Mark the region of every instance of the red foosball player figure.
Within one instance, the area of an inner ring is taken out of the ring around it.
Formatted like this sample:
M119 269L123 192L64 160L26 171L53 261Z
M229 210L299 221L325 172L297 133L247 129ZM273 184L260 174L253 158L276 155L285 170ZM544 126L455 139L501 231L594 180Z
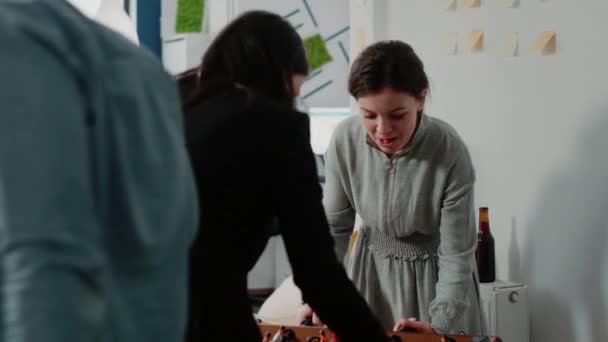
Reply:
M320 342L328 342L326 335L324 330L321 330L320 333Z
M338 337L334 332L332 335L331 342L340 342L339 338Z
M285 340L285 336L284 338L286 328L284 327L286 326L281 326L275 335L272 340L272 342L284 342Z
M271 342L272 340L272 334L270 332L266 332L263 338L263 342Z

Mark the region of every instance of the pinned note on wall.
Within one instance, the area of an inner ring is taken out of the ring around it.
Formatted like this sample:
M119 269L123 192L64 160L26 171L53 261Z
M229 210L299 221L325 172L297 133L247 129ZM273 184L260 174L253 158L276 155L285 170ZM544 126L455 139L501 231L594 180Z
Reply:
M334 60L329 52L324 40L319 33L303 40L303 43L306 51L307 57L309 64L309 68L311 72L316 71L324 65Z
M532 51L539 52L543 55L554 54L556 51L556 35L555 31L545 31L540 33L538 37L533 44Z
M458 33L454 32L451 32L446 35L444 44L444 52L449 55L453 55L457 54L458 50Z
M504 6L508 8L514 8L519 7L519 0L502 0Z
M176 33L202 32L202 28L205 5L205 0L178 0L177 10L175 24L175 29Z
M478 52L482 50L483 48L483 30L479 29L476 29L470 32L466 46L469 51L474 52Z
M455 11L457 6L457 1L455 0L441 0L441 3L443 10L448 11Z
M476 8L481 6L481 0L464 0L464 7L471 8Z
M516 32L510 32L505 35L503 46L502 49L502 55L506 57L516 57L518 54L518 49L519 42L518 33Z
M355 30L355 45L357 50L359 51L363 50L366 44L366 37L364 28L360 26L357 26Z

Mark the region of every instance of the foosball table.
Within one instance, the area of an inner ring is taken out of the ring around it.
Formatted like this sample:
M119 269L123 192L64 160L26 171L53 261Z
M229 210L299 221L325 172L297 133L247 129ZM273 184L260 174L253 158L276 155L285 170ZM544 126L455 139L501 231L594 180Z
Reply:
M258 324L263 338L262 342L339 342L338 337L333 334L330 329L318 327L298 326L283 326L268 324ZM447 335L423 333L401 332L388 332L387 334L390 338L391 342L502 342L499 337L479 336L453 335Z

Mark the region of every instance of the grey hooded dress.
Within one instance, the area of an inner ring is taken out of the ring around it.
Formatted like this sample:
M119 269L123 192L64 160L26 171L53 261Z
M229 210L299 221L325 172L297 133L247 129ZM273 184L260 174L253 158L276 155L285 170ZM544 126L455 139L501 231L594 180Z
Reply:
M428 322L439 332L477 334L482 333L482 320L475 263L476 231L473 193L475 174L467 148L453 128L441 120L421 114L416 132L407 147L390 157L381 152L368 136L358 116L349 117L337 126L326 153L326 180L324 192L324 206L336 244L336 252L340 258L346 255L356 213L364 221L345 261L348 274L386 328L390 330L398 319L412 317Z

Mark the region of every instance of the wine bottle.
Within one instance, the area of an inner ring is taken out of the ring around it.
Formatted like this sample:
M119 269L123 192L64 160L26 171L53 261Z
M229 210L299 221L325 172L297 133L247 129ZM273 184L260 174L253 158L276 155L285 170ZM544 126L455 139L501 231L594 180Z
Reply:
M495 242L490 230L489 216L488 207L483 207L479 209L479 229L477 237L476 259L479 277L480 283L495 282Z

